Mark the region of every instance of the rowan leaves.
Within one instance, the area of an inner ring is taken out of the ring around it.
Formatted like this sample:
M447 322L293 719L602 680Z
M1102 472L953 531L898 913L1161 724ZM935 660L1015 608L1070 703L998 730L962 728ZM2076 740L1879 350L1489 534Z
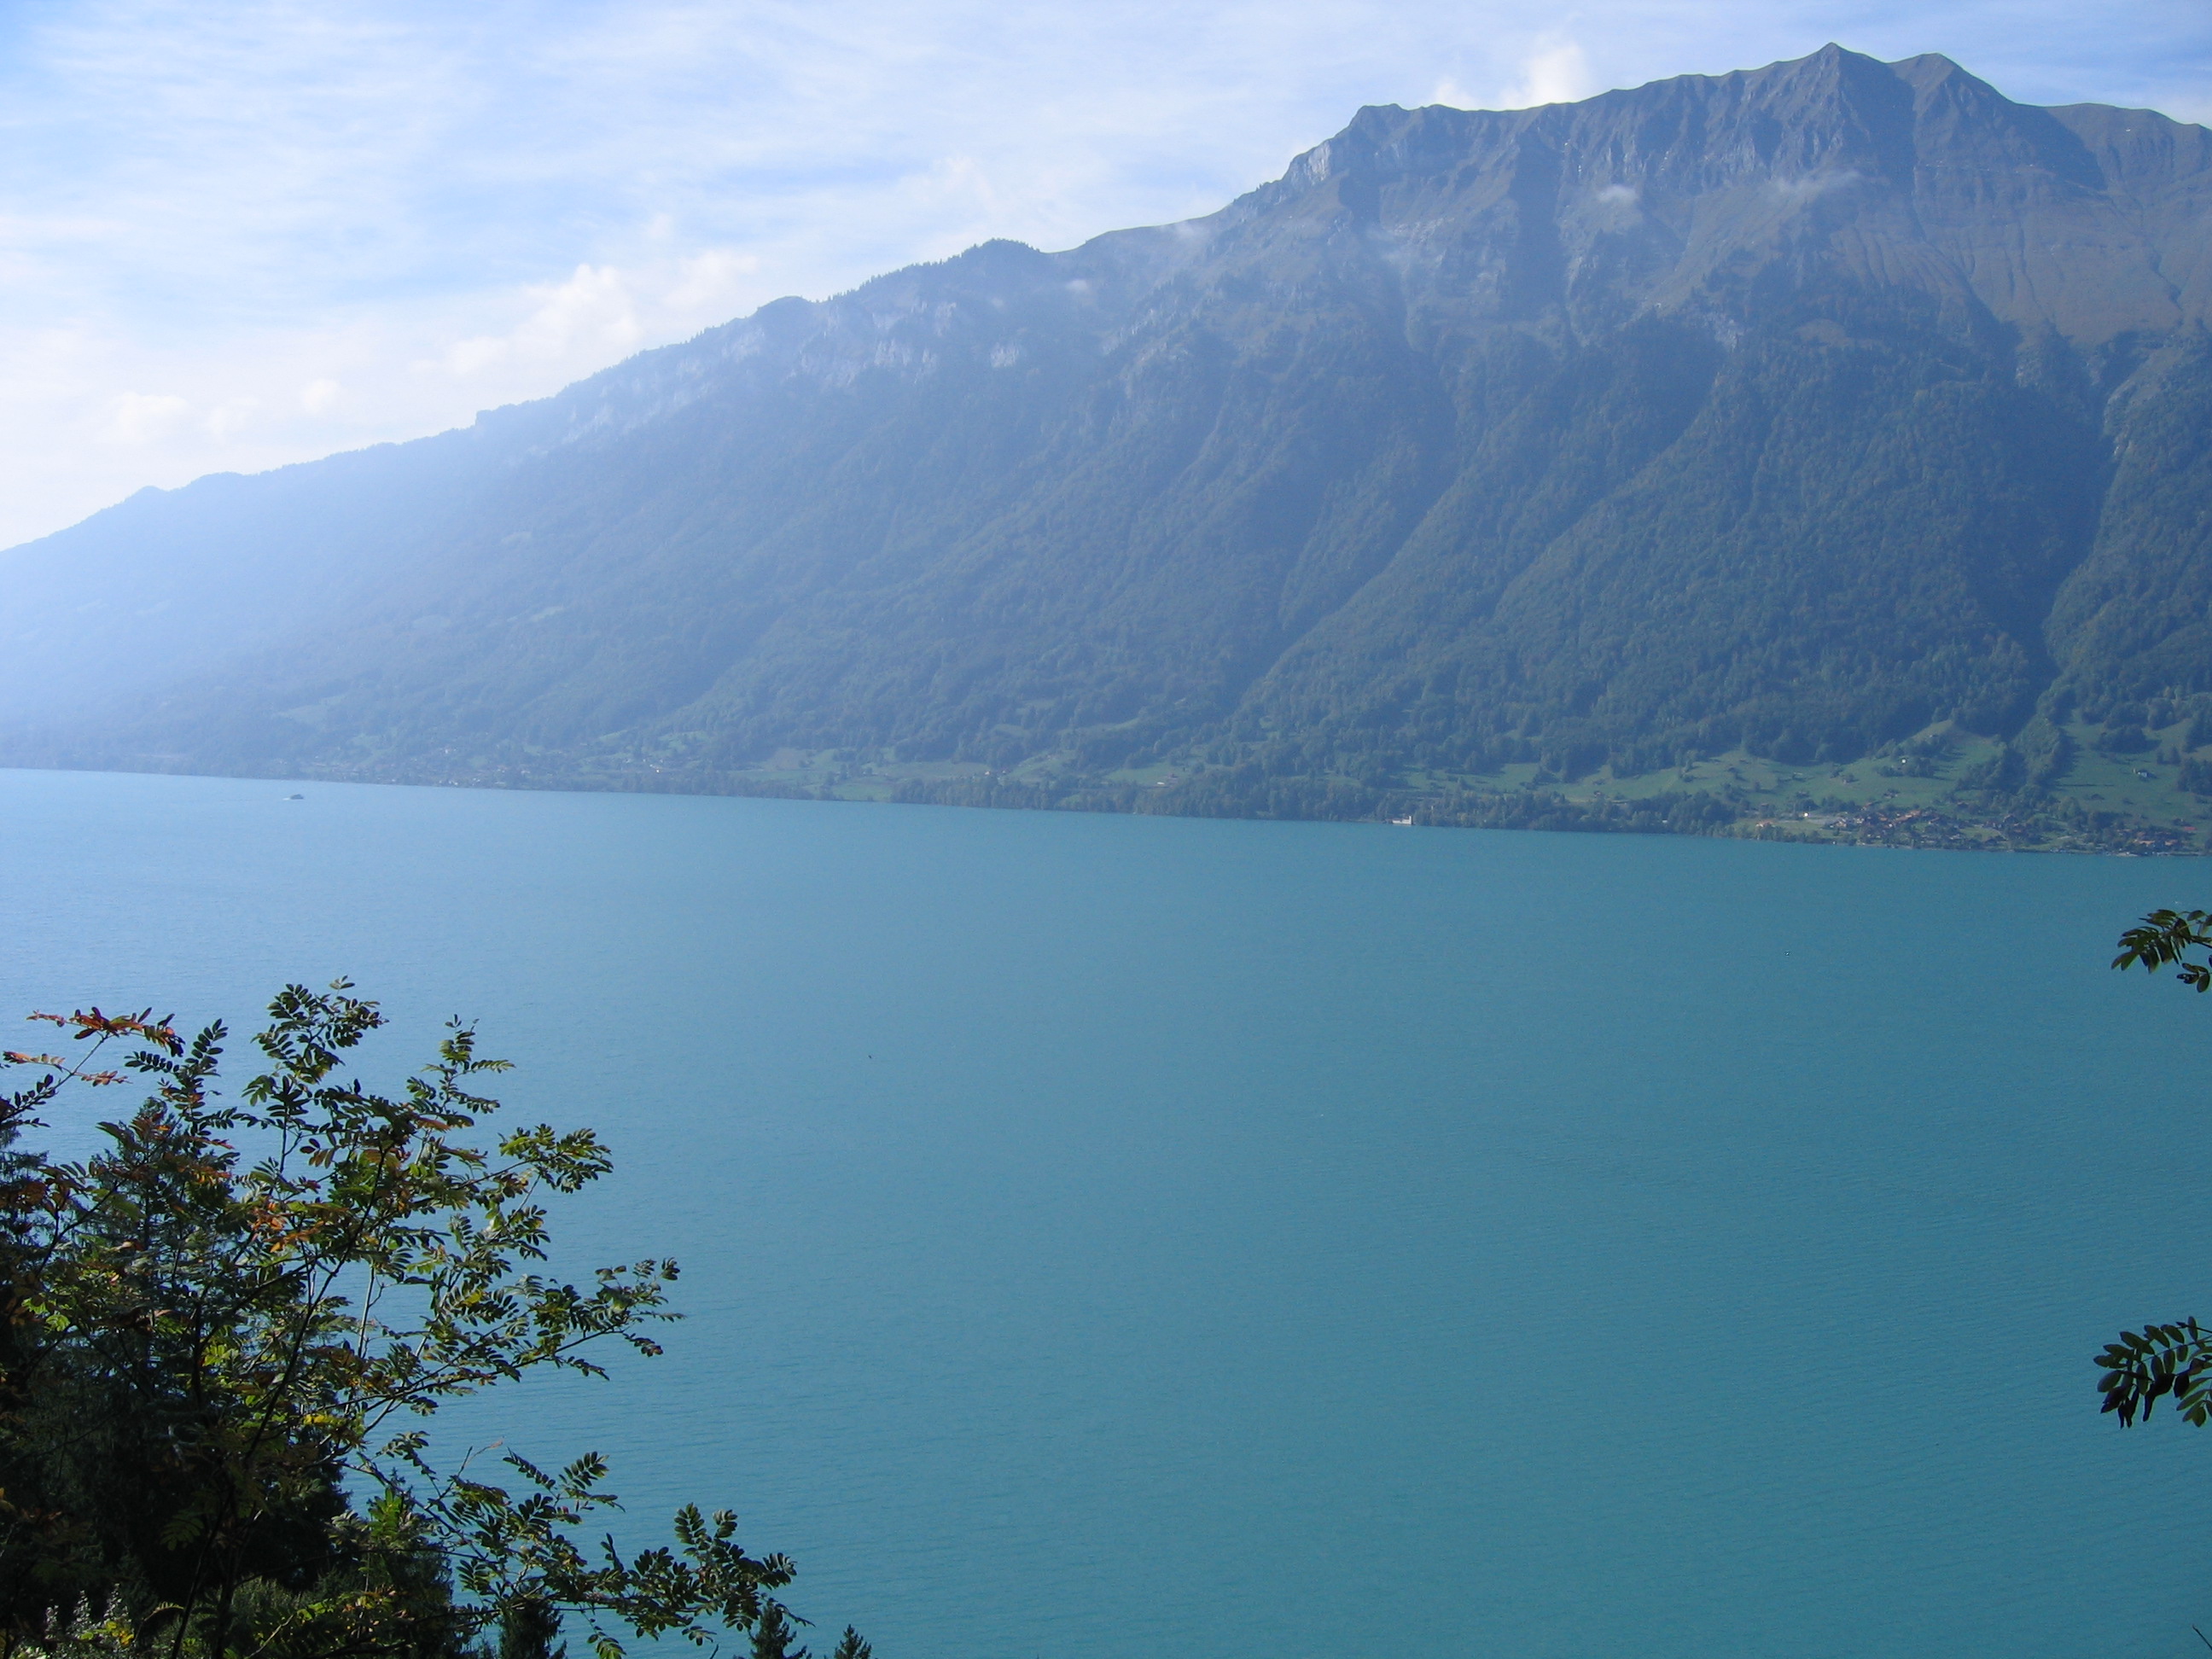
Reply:
M2149 1419L2160 1400L2169 1400L2183 1419L2200 1428L2212 1419L2212 1335L2192 1318L2125 1332L2095 1355L2103 1413L2116 1414L2124 1427ZM2181 983L2202 993L2212 985L2212 957L2191 961L2188 951L2212 949L2212 912L2160 909L2123 933L2112 968L2122 970L2139 965L2154 973L2164 966L2176 966Z
M430 1062L388 1094L369 1088L348 1068L386 1016L341 981L322 992L287 986L253 1042L265 1066L229 1099L216 1091L227 1033L216 1024L186 1039L150 1012L35 1016L89 1045L85 1061L7 1052L7 1063L49 1066L39 1083L0 1100L0 1200L14 1329L37 1335L6 1385L30 1392L44 1376L102 1376L163 1422L159 1447L185 1496L156 1520L160 1548L182 1565L162 1645L222 1659L414 1653L434 1628L460 1640L505 1620L580 1618L597 1653L621 1655L619 1631L711 1644L715 1628L750 1629L792 1575L787 1560L745 1553L729 1514L678 1513L673 1546L625 1559L609 1540L586 1546L580 1531L615 1504L604 1461L589 1452L550 1474L510 1451L502 1482L432 1466L422 1431L396 1427L455 1400L544 1369L604 1374L598 1352L610 1340L652 1355L677 1264L655 1257L599 1268L578 1282L550 1272L549 1199L580 1191L612 1167L592 1133L529 1125L484 1144L468 1133L500 1109L477 1083L507 1065L480 1055L473 1028L453 1021ZM58 1164L7 1148L68 1086L121 1080L88 1060L116 1041L137 1044L122 1066L153 1090L135 1114L100 1126L102 1145L80 1164ZM336 1548L368 1578L276 1608L246 1607L257 1551L322 1504ZM357 1515L338 1496L342 1480L365 1499Z

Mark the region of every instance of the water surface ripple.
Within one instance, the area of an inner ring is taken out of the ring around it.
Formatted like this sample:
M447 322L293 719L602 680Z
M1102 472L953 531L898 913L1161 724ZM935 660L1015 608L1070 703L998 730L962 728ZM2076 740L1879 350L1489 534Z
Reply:
M599 1386L546 1388L465 1425L548 1458L599 1446L641 1528L686 1496L738 1508L750 1542L798 1556L799 1610L868 1631L885 1659L1102 1659L1111 1655L1838 1656L2187 1654L2212 1614L2212 1542L2197 1523L2212 1438L2166 1422L2124 1435L2097 1414L2087 1354L2124 1322L2212 1310L2212 1127L2200 1084L2212 1002L2105 970L2113 933L2147 907L2207 901L2201 864L1778 848L1752 843L0 772L7 945L0 1007L148 1004L243 1024L276 983L349 974L398 1015L387 1077L460 1011L523 1066L507 1094L520 1112L604 1127L623 1168L563 1221L578 1257L672 1251L687 1264L670 1356Z

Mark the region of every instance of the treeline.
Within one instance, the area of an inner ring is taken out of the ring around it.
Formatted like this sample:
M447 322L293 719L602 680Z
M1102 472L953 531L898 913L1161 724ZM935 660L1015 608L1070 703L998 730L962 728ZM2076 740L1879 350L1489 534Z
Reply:
M29 761L434 781L550 783L726 794L809 790L757 775L779 749L1015 770L1047 755L1085 778L1159 767L1240 775L1187 791L1182 810L1358 817L1413 773L1474 778L1528 764L1547 782L1649 775L1729 751L1793 766L1845 765L1941 723L2009 740L2021 769L1992 787L2045 787L2064 774L2064 723L2087 720L2115 753L2195 714L2212 695L2212 459L2192 439L2212 402L2212 346L2135 338L2091 362L2067 344L1977 335L1908 294L1782 293L1723 351L1705 330L1655 319L1570 347L1492 339L1464 364L1459 404L1321 286L1306 312L1238 313L1231 338L1297 320L1330 344L1247 384L1168 352L1146 390L1146 418L1079 419L1055 402L1075 387L1038 380L1017 419L1011 383L961 373L906 387L851 432L809 404L792 430L823 447L739 488L720 467L768 465L703 428L638 467L708 467L680 529L624 495L641 474L574 469L545 488L605 538L576 570L504 535L481 583L257 672L179 692L88 733L16 733L8 751ZM831 453L868 460L833 488L805 485ZM929 799L974 797L966 783L928 787Z
M1020 809L1127 812L1182 817L1347 822L1409 821L1419 825L1645 834L1711 834L1739 822L1743 809L1705 791L1670 791L1639 799L1573 800L1549 788L1488 792L1459 790L1421 791L1374 787L1347 781L1270 775L1255 765L1201 774L1163 786L1029 783L1001 779L902 780L894 786L891 799L904 803Z

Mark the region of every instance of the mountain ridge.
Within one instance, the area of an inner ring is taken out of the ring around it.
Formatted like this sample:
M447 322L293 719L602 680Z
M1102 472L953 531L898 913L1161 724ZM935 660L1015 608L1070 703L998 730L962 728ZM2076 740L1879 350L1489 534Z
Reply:
M4 556L0 757L30 762L712 787L825 787L817 773L935 766L1057 800L1127 803L1133 787L1160 805L1299 787L1364 809L1680 771L1722 753L1832 768L1942 727L1968 748L2078 725L2077 750L2165 711L2172 749L2212 686L2202 426L2212 373L2212 134L2145 111L2021 106L1933 55L1886 64L1831 46L1805 59L1510 112L1370 106L1272 181L1199 221L1109 234L1058 254L996 241L817 302L789 299L438 438L132 501Z

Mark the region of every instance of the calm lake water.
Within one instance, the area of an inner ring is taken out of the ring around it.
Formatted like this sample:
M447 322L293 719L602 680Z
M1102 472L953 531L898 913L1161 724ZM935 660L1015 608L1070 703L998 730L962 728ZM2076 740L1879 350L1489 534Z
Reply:
M349 975L398 1016L368 1073L395 1079L459 1012L522 1066L503 1091L519 1114L603 1127L623 1167L562 1220L580 1258L674 1252L687 1266L668 1357L472 1414L468 1431L550 1458L605 1450L641 1535L686 1497L738 1509L748 1543L799 1559L793 1601L830 1636L850 1620L890 1659L1103 1659L1103 1656L2035 1656L2191 1653L2212 1615L2211 1434L2100 1418L2087 1355L2124 1323L2212 1311L2211 1000L2105 969L2114 934L2144 908L2212 897L2203 864L1801 848L1733 842L0 772L1 1008L149 1005L243 1026L278 983Z

